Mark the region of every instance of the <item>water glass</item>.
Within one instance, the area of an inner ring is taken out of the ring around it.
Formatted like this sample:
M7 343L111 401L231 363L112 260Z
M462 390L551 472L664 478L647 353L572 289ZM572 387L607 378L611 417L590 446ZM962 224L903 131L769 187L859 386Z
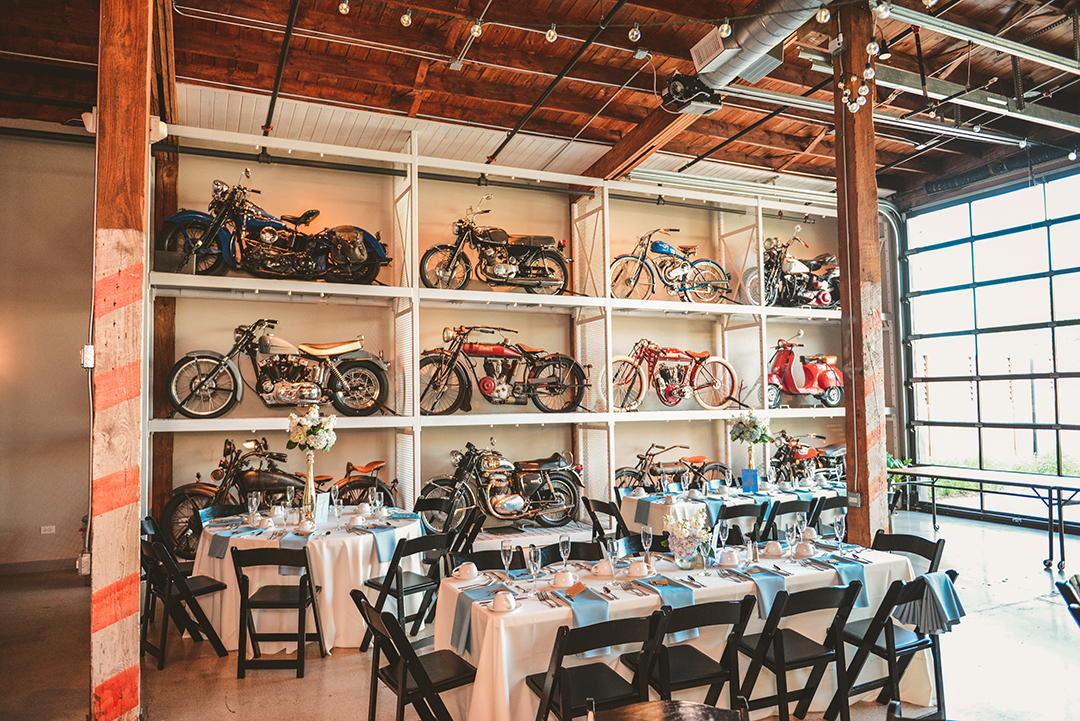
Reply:
M789 554L794 555L796 545L801 536L799 529L799 525L797 522L793 522L786 527L785 532L785 537L787 541Z
M569 535L564 534L559 536L559 549L563 562L563 570L566 570L567 564L571 549L571 539Z
M646 565L651 567L650 556L653 534L651 526L641 526L640 535L642 545L645 555Z
M254 491L249 493L247 496L247 505L249 516L253 517L258 510L261 504L261 492Z
M286 486L286 494L287 506L290 510L293 506L296 492L296 488L292 486Z
M844 514L838 514L834 520L832 525L835 533L838 545L838 551L843 552L844 548L843 540L845 536L846 524L846 518Z
M532 579L532 594L535 595L537 588L537 578L541 565L541 554L539 549L534 545L530 544L526 557L527 566Z
M510 579L510 574L509 576L510 567L513 557L513 546L511 541L504 539L501 543L501 558L508 582Z
M341 527L340 521L342 508L341 507L340 488L336 485L332 485L330 489L331 499L334 509L335 518L337 521L337 528Z
M798 528L799 538L801 539L802 535L805 531L808 525L808 520L806 512L797 512L795 515L795 523Z
M618 560L618 555L617 557L619 546L618 541L614 538L606 538L606 545L611 569L612 579L612 583L614 583L616 570L616 564Z

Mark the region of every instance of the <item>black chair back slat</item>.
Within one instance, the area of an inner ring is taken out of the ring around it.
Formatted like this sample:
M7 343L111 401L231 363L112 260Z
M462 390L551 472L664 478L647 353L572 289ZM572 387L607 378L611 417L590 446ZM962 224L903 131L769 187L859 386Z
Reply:
M834 586L807 590L792 594L788 598L782 616L787 617L820 610L834 609L842 606L846 597L850 592L849 586Z
M601 560L603 556L603 552L599 543L591 542L572 542L568 560L586 561L593 562ZM562 561L559 544L555 543L540 547L541 565L545 566ZM524 550L519 546L517 547L524 555Z
M924 559L930 564L926 572L930 573L938 571L943 557L945 539L940 539L933 541L914 535L898 534L891 534L879 529L875 535L871 548L875 550L908 553Z
M447 533L452 522L453 518L453 510L454 504L452 500L448 498L422 498L415 501L413 505L413 512L418 514L424 512L435 512L442 513L444 517L442 528L436 530L440 533Z
M296 549L272 547L241 549L232 548L234 566L238 573L244 568L263 566L286 566L307 569L308 563L307 552L304 548Z
M811 509L812 501L794 500L787 500L772 504L768 513L767 519L761 532L760 540L772 538L776 538L778 534L778 520L783 516L799 513L806 513L808 517Z
M565 639L560 649L564 656L573 655L610 646L634 643L646 643L651 637L651 625L653 621L648 617L635 617L609 621L572 629Z
M470 554L451 555L451 564L454 569L466 562L473 562L479 570L499 570L503 569L501 550L492 549L481 551L475 551ZM514 548L510 566L510 570L520 570L526 567L524 558L520 545Z
M745 626L749 618L750 611L756 606L756 596L748 595L739 601L718 601L692 605L672 610L668 620L667 633L671 634L691 629L722 625Z

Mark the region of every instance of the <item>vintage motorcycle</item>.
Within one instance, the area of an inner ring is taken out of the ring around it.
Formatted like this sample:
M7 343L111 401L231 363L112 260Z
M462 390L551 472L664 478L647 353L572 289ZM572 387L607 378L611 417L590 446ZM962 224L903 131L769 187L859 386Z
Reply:
M652 236L657 233L666 235L679 229L669 228L653 230L640 237L633 253L618 256L611 264L611 293L616 298L646 299L654 293L657 277L669 295L678 296L682 301L712 303L729 298L729 276L720 264L710 259L689 260L697 253L697 245L680 245L677 249L660 240L652 240Z
M667 406L676 406L684 399L692 396L705 409L719 409L732 401L737 384L735 371L725 359L711 355L707 352L684 351L676 348L663 347L642 337L633 347L629 355L612 358L612 406L618 411L632 411L640 406L649 387L653 387L660 401Z
M765 295L765 306L804 307L830 309L839 307L840 297L840 273L835 254L823 253L812 259L802 260L787 252L790 245L797 240L805 247L810 247L796 235L801 231L801 226L796 226L792 238L784 242L776 238L768 238L764 241ZM753 305L759 305L758 268L750 268L743 274L741 291L744 302Z
M675 445L668 447L653 443L644 454L637 454L638 463L633 467L622 467L615 470L615 488L632 488L640 486L650 492L668 489L669 487L709 489L719 482L724 485L731 485L734 477L728 466L719 462L708 462L705 456L683 456L679 461L659 462L655 460L657 456L674 449L689 449L687 445Z
M238 184L232 186L215 179L208 213L191 210L182 210L168 218L157 247L162 250L182 253L176 268L177 273L187 265L191 255L195 254L195 272L199 274L220 275L232 267L262 278L313 280L370 284L375 280L381 267L390 264L386 246L377 235L353 225L341 225L312 234L300 232L298 227L307 225L320 214L314 208L298 216L283 215L278 219L246 198L261 191ZM250 177L250 170L245 168L241 180Z
M218 466L210 475L214 483L203 482L200 474L196 474L196 482L175 488L158 522L167 543L180 558L194 558L198 539L198 526L193 518L200 509L214 505L246 505L248 494L256 491L268 496L287 496L289 488L294 489L293 505L300 503L306 477L280 470L275 463L288 461L287 453L268 451L267 440L247 440L238 449L230 439L224 441L223 456ZM333 476L317 476L314 480L317 492L328 492L331 486L337 486L343 504L352 505L368 498L373 488L387 506L393 505L395 481L390 487L377 477L378 470L385 466L385 462L377 461L359 468L348 462L344 478L334 481Z
M471 393L470 372L484 398L490 403L524 405L529 399L542 412L570 412L579 407L588 383L586 368L569 356L510 342L504 337L502 343L481 343L468 341L471 334L517 333L515 329L486 326L462 326L443 329L443 342L449 345L445 348L423 351L420 363L420 405L422 414L447 415L463 408L467 412L471 410ZM520 380L514 380L520 366L521 372ZM478 372L478 360L484 374Z
M451 460L456 469L453 475L439 476L430 480L421 491L420 498L450 499L453 504L451 530L456 529L463 523L468 510L478 505L487 516L504 520L535 519L541 526L552 527L565 525L578 515L582 485L580 474L582 467L556 453L546 458L527 461L511 462L492 448L479 448L467 441L465 452L451 451ZM437 511L424 511L419 515L429 532L442 532L447 514Z
M336 343L295 345L262 331L275 328L277 320L261 319L252 324L238 326L234 332L235 343L226 355L210 350L191 351L175 363L166 380L168 397L175 411L192 418L213 418L223 415L242 399L244 384L240 371L234 361L241 353L246 354L255 373L255 390L267 406L323 404L329 400L342 414L356 416L370 415L384 407L388 394L387 363L363 349L363 337Z
M802 441L802 439L814 439L825 440L824 436L812 433L795 436L788 435L785 430L781 430L774 439L776 450L770 461L771 476L775 482L791 482L795 483L813 478L817 472L818 466L819 449Z
M828 407L837 407L842 404L844 394L843 375L836 365L837 356L814 355L800 357L805 379L802 385L797 384L793 374L794 358L794 347L803 347L802 343L794 343L789 339L779 339L770 363L770 369L766 394L766 403L769 408L777 408L780 404L782 392L792 395L812 395ZM804 332L800 329L794 337L801 338Z
M566 241L557 242L552 236L522 235L510 235L501 228L475 225L475 216L488 213L490 209L480 209L479 204L493 197L489 194L483 197L475 209L470 207L463 218L454 223L456 239L453 244L439 244L428 249L420 259L420 277L425 287L441 289L462 289L468 284L472 271L471 262L464 249L466 243L478 252L479 260L475 270L476 277L492 286L523 287L528 293L561 295L566 292L569 282L568 260L561 254Z

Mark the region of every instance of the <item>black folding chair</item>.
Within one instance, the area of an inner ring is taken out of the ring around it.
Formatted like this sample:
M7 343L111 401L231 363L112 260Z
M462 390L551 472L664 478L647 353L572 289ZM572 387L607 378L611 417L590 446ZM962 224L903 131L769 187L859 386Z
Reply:
M536 721L546 721L551 713L562 721L586 714L586 699L592 699L597 710L615 708L648 699L648 680L666 629L670 608L665 606L650 616L609 621L572 629L565 625L558 629L547 673L526 676L526 684L540 699ZM632 682L628 682L606 663L597 662L567 667L563 666L564 658L588 651L623 644L640 644L641 648L637 671Z
M1070 612L1077 624L1080 625L1080 594L1077 587L1080 578L1073 576L1068 582L1057 582L1056 585Z
M881 689L877 701L883 705L892 700L900 700L900 682L915 654L923 650L929 650L933 656L934 678L938 704L936 713L921 718L945 719L945 698L939 640L937 634L908 630L893 620L892 615L895 609L902 604L923 599L926 588L925 576L920 576L909 583L899 580L892 582L873 618L847 623L842 636L846 642L857 648L849 669L846 697L840 690L846 687L838 684L838 690L825 714L825 719L835 719L837 708L847 707L847 696L860 695L874 689ZM888 663L888 676L857 684L855 683L871 653ZM958 574L952 570L946 572L953 581Z
M871 548L875 550L904 553L921 558L929 563L925 573L932 573L938 571L943 557L945 539L939 539L934 542L916 535L890 534L880 528L875 535Z
M582 501L592 522L593 540L601 542L607 539L612 532L615 538L620 538L632 535L624 521L617 502L607 502L583 497ZM606 530L597 514L607 514L614 523L614 529Z
M813 501L792 499L773 503L770 507L758 540L778 539L780 518L798 513L805 513L809 517Z
M445 534L449 533L452 520L453 502L448 498L433 498L420 498L413 504L413 512L423 515L432 514L424 517L442 518L442 523L437 525L436 532ZM449 575L452 570L448 554L435 551L426 553L423 562L424 566L429 566L442 562L444 575Z
M830 497L821 497L817 498L809 516L807 526L809 528L814 528L820 535L825 536L830 535L819 528L820 519L824 511L840 509L846 514L848 503L847 495L846 494Z
M156 522L152 516L147 516L140 522L141 530L141 535L152 542L161 542L168 546ZM179 561L170 550L170 554L174 559L179 570L186 576L191 576L193 572L194 560L189 560Z
M244 549L233 547L231 553L240 591L239 639L237 677L245 678L247 669L296 669L296 678L304 678L305 669L306 642L317 641L323 658L327 655L316 597L316 588L311 579L306 549L294 549L271 547ZM244 569L263 566L300 568L301 573L296 584L265 584L252 592L250 579ZM257 610L293 610L297 616L297 630L293 632L258 632L252 613ZM297 646L295 659L261 659L260 641L295 641ZM312 633L306 631L307 608L312 607L316 631ZM252 658L247 658L247 640L251 638Z
M397 618L403 627L410 621L415 622L410 635L416 637L426 614L438 591L440 577L438 564L431 566L425 575L402 569L402 561L409 557L433 552L443 554L449 552L451 536L444 534L434 534L411 539L400 539L385 575L366 580L363 584L379 593L374 608L381 614L388 598L392 596L396 601ZM405 600L409 595L424 594L417 612L407 616L405 609ZM370 627L362 640L360 651L366 651L370 642L372 632Z
M714 521L724 520L729 522L730 529L727 544L732 545L741 545L748 539L759 540L763 539L762 531L769 505L766 501L758 504L725 504L721 506L717 517ZM737 519L746 519L753 518L753 524L749 531L743 531L741 526L730 522Z
M810 666L811 670L804 689L792 693L799 701L793 715L803 719L828 666L835 661L837 688L848 688L842 629L863 586L855 580L847 586L818 588L792 593L781 591L777 593L761 633L745 636L739 645L740 650L751 658L741 692L749 701L750 710L778 706L780 721L787 721L789 717L789 695L786 672ZM779 628L782 619L802 614L833 609L834 614L823 641L815 641L790 628ZM763 666L775 675L777 693L754 700L752 693ZM844 721L849 721L850 716L846 696L839 710Z
M474 541L481 531L487 518L480 506L474 506L466 511L465 519L454 535L449 551L454 554L472 553Z
M599 543L591 542L571 542L570 552L568 556L568 560L595 562L603 559L603 552ZM540 547L541 565L546 566L562 561L559 544L555 543Z
M504 569L500 549L491 549L482 551L474 551L468 554L454 555L449 556L451 560L451 565L455 568L466 562L473 562L480 571ZM510 565L510 570L520 570L526 568L521 546L515 546L513 552L512 559Z
M473 683L477 669L451 650L439 650L418 657L394 615L387 612L378 613L359 588L349 593L374 638L374 649L372 658L368 713L368 721L375 721L376 715L378 684L381 680L397 697L396 721L403 721L405 706L412 705L422 720L453 721L441 698L441 693ZM381 667L381 657L386 657L387 665Z
M731 709L738 708L739 679L737 650L756 602L756 596L747 595L740 601L719 601L673 609L670 614L666 631L669 634L692 629L723 625L733 626L726 640L725 651L718 662L697 648L688 644L672 645L660 644L658 661L649 677L649 684L664 700L671 700L671 692L709 685L705 705L715 706L718 702L725 683L730 682L729 692ZM637 673L641 654L630 653L621 656L619 661Z
M228 655L219 637L198 601L199 597L226 589L227 585L210 577L200 576L189 578L180 571L168 549L159 541L152 542L144 539L141 543L141 565L146 577L147 585L140 625L140 657L148 652L158 659L158 669L164 669L169 625L171 619L181 633L187 631L194 642L201 642L204 634L220 658ZM156 647L148 639L149 626L153 619L153 606L156 598L162 601L163 610L159 642Z

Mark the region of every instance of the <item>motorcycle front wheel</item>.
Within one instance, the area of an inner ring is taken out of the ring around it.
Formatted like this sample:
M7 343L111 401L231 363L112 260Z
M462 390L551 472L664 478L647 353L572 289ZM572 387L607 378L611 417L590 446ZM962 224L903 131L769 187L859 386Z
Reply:
M420 495L420 499L428 499L451 500L453 504L451 523L446 527L447 514L439 511L423 511L419 513L423 525L428 533L441 533L459 530L464 523L468 510L476 505L476 499L470 486L466 483L459 489L455 488L455 482L453 476L443 476L431 480L423 488Z
M158 242L158 247L162 250L175 253L184 252L195 252L195 273L201 275L223 275L227 269L225 260L221 253L219 239L215 238L210 241L205 248L193 251L195 244L203 238L208 228L206 224L199 221L189 221L182 224L176 223L168 224Z
M844 395L844 389L839 386L831 386L823 391L819 398L824 405L828 407L837 407L842 404Z
M425 356L420 362L419 378L421 414L426 415L449 415L460 409L465 400L467 390L468 376L458 364L450 365L448 356L440 355Z
M541 495L543 500L549 502L553 501L563 506L570 506L566 510L556 511L545 514L535 516L540 525L550 527L565 525L575 518L579 512L580 496L576 485L571 478L558 472L554 472L549 475L551 487L554 491L554 497L546 485L542 484L535 495Z
M646 482L642 474L635 468L625 467L616 470L614 478L614 484L615 488L630 488L641 487L650 492L657 490L654 484Z
M188 491L175 493L163 509L158 525L165 543L177 557L190 560L195 558L201 524L196 518L199 510L209 507L213 501L213 496L208 493L201 493Z
M547 280L557 280L560 285L543 287L537 286L524 286L526 292L531 294L562 295L567 291L569 283L569 274L567 265L563 257L557 251L542 251L537 258L522 264L522 268L531 270L528 274L533 277L542 277Z
M637 256L627 256L616 259L611 265L611 293L615 298L640 300L650 297L654 291L655 281L652 270L646 262Z
M453 245L440 244L429 248L423 255L420 262L420 277L425 287L435 289L462 289L468 284L471 273L471 264L467 256L464 252L459 253L457 260L452 269L449 265L455 249Z
M641 403L648 388L644 373L639 365L631 358L627 356L616 356L612 361L611 369L612 385L612 395L611 404L614 409L621 411L631 411L636 409Z
M691 286L687 288L687 294L691 302L708 303L717 303L728 296L730 289L730 279L727 273L719 263L710 259L701 259L692 264L697 273Z
M742 284L741 293L747 305L760 305L759 300L760 296L758 284L758 268L750 268L742 275ZM778 297L778 292L777 283L770 283L770 277L766 274L765 283L765 306L774 306Z
M366 361L346 361L336 365L341 378L335 373L331 373L329 387L332 404L344 415L359 416L366 416L374 414L386 403L388 392L388 380L385 372L373 363Z
M533 385L532 403L542 412L571 412L579 407L584 394L586 379L584 369L570 357L557 357L535 366L529 374L529 380L554 376L554 382Z
M695 399L701 407L708 409L716 409L723 408L734 396L736 389L736 377L734 369L726 360L716 357L710 357L695 369L691 382Z
M349 505L354 506L369 500L369 492L374 482L380 500L383 506L388 508L394 506L396 502L392 492L384 482L369 478L355 478L340 487L339 494L342 505Z
M184 357L173 366L166 380L167 392L171 405L183 415L193 418L214 418L225 414L236 404L242 380L231 364L222 362L219 358L207 355L193 355Z
M779 407L781 400L781 387L775 384L768 384L766 392L766 404L768 408L775 408Z

